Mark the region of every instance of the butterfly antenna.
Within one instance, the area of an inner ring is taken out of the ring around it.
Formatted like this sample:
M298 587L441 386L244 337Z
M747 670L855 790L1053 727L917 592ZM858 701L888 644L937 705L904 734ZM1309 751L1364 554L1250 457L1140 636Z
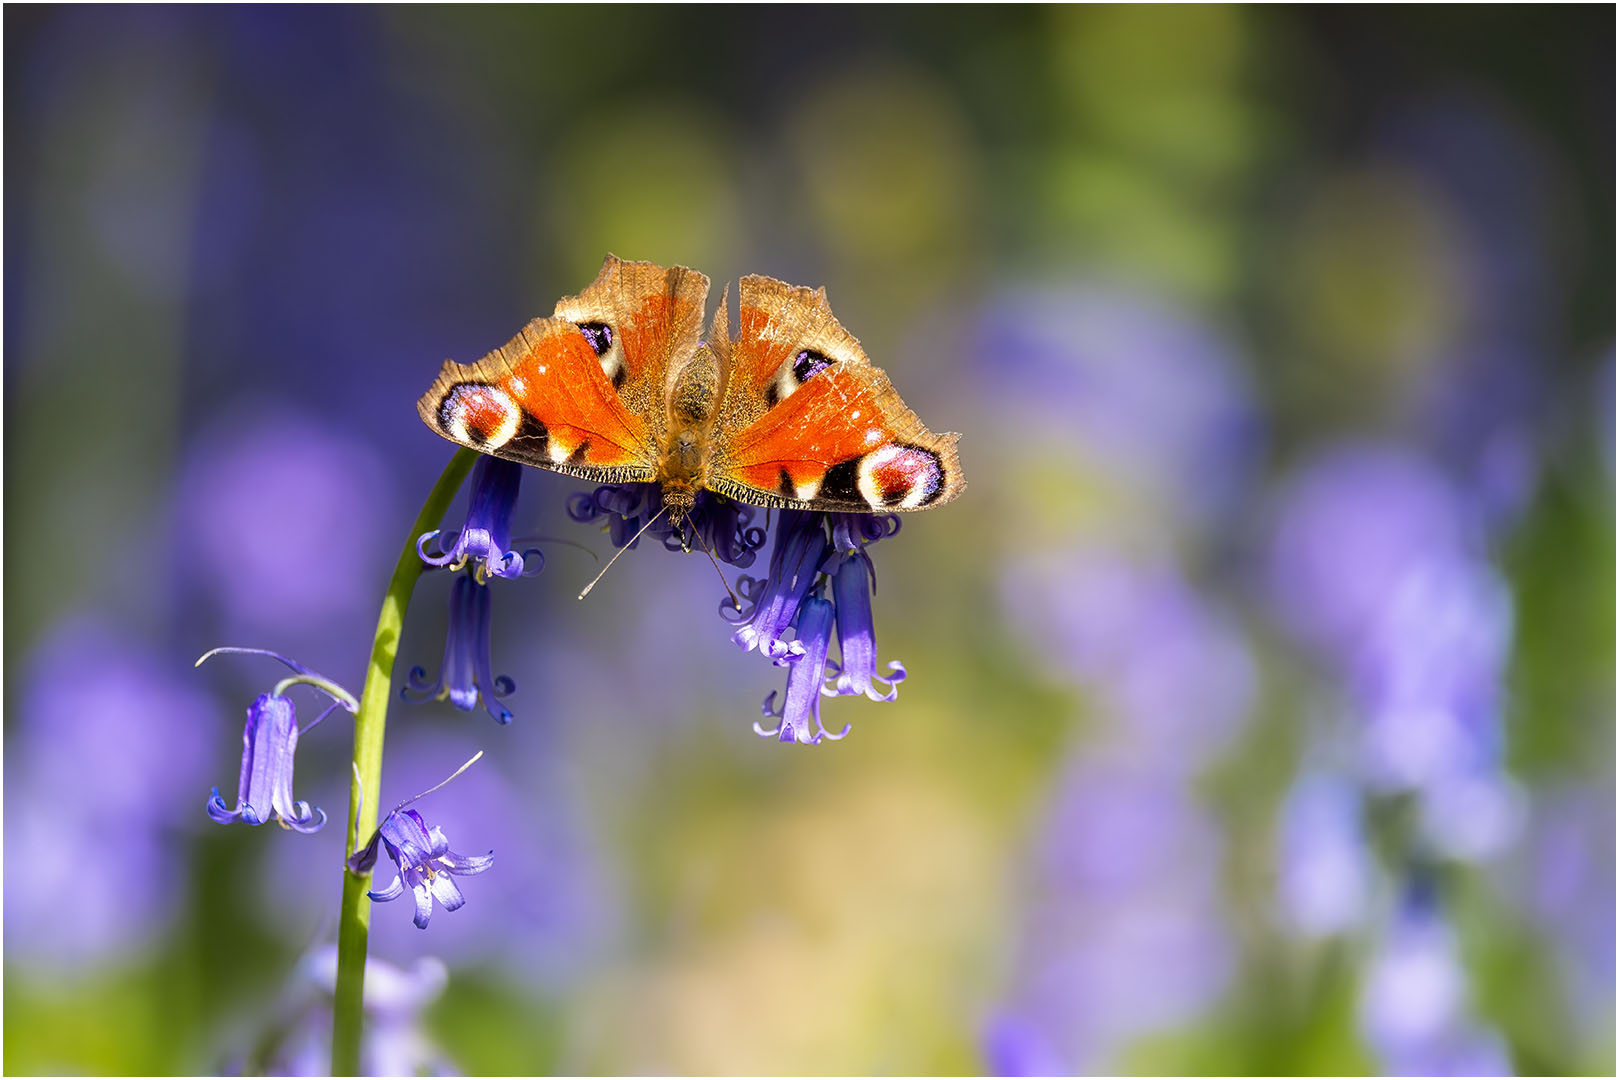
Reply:
M696 535L715 568L722 582L734 607L740 610L740 602L730 585L715 555L703 536L701 530L694 526L691 531Z
M601 579L622 554L638 540L642 534L666 512L668 508L666 504L640 528L627 544L622 545L618 550L591 582L579 593L577 599L583 600Z

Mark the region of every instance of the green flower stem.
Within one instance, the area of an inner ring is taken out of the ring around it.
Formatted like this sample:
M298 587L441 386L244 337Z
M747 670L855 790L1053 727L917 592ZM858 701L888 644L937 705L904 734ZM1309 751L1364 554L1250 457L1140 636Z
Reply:
M425 501L404 544L382 604L372 646L370 662L355 719L353 766L347 852L350 856L368 842L377 824L386 715L392 695L393 672L405 614L416 581L425 568L416 549L416 538L438 527L479 454L463 447L454 455ZM333 1019L332 1076L359 1076L364 982L371 904L368 895L370 874L360 875L345 868L339 925L338 960Z

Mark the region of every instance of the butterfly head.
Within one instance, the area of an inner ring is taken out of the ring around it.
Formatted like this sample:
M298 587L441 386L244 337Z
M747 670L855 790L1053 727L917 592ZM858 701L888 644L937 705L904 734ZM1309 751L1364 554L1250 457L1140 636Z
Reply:
M672 525L679 529L687 516L694 509L696 501L696 488L686 483L665 481L663 488L663 501Z

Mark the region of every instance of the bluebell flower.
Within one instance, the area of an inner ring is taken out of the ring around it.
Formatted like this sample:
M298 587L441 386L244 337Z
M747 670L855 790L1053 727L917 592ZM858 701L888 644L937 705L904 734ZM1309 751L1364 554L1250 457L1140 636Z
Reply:
M447 699L459 710L470 711L482 700L486 709L497 722L505 724L512 720L512 713L498 700L515 692L515 682L507 676L492 675L491 642L491 600L489 587L479 582L472 570L458 575L450 590L450 615L440 676L436 682L428 682L424 667L412 667L400 696L413 704Z
M571 494L567 504L567 512L575 522L588 523L605 518L610 541L615 547L636 546L641 529L646 525L646 534L660 541L667 550L680 551L707 548L722 562L745 569L752 565L767 536L765 530L752 524L758 508L706 491L698 492L695 504L676 525L666 513L659 517L664 505L660 483L637 482L599 486L593 492Z
M217 762L207 739L198 737L220 719L218 703L194 680L175 679L172 665L155 651L157 644L113 627L100 615L68 615L6 672L19 701L8 720L5 751L7 797L15 811L4 816L4 846L12 866L29 867L10 875L3 890L7 961L54 981L114 965L153 946L186 910L188 850L174 839L196 815L195 793L207 793ZM15 807L50 806L49 813L24 813Z
M511 520L524 466L485 455L480 457L472 472L470 501L465 525L453 537L446 550L441 542L438 554L429 554L426 545L441 536L439 529L423 534L417 541L418 554L428 565L458 570L470 565L481 585L491 576L514 579L526 572L535 573L543 566L543 555L535 549L521 553L511 549Z
M282 693L293 684L313 685L333 699L333 704L310 724L311 729L340 705L355 713L358 705L349 693L330 680L281 655L266 650L230 647L211 650L197 661L198 666L219 653L245 653L270 656L292 669L296 674L281 681L271 692L260 695L248 709L236 809L228 809L218 787L213 788L205 808L210 818L223 825L239 820L249 825L262 825L273 818L283 827L310 834L325 825L326 813L292 797L294 757L300 735L294 703Z
M1005 988L995 1010L997 1022L984 1032L983 1052L994 1070L1064 1075L1120 1072L1121 1057L1136 1040L1187 1025L1220 999L1237 969L1237 950L1221 904L1222 837L1218 824L1177 771L1165 767L1152 746L1131 745L1129 729L1109 738L1110 746L1073 752L1057 779L1048 814L1029 852L1028 882L1013 918L1019 929Z
M833 551L823 564L823 570L831 576L840 654L835 687L839 695L864 695L875 701L893 701L897 696L897 685L906 678L906 670L898 660L889 663L887 679L876 675L877 658L871 601L875 586L875 569L865 545L897 532L900 524L896 515L877 517L868 515L832 514ZM879 694L872 683L881 683L889 692Z
M733 635L732 640L746 651L756 648L778 665L792 661L805 654L803 642L787 642L785 634L795 623L800 607L819 574L821 565L831 549L826 537L823 513L786 509L779 514L768 577L761 584L745 577L745 593L755 600L747 620Z
M213 788L206 807L209 817L224 825L239 820L249 825L262 825L273 817L281 826L310 834L325 825L326 813L304 801L294 801L292 794L293 761L299 734L293 702L289 698L262 693L249 708L243 738L244 746L236 809L227 809L218 787Z
M1511 1063L1500 1036L1477 1020L1469 998L1468 979L1457 941L1428 883L1419 881L1409 886L1374 952L1361 993L1359 1019L1362 1033L1381 1059L1388 1075L1422 1075L1495 1076L1512 1074Z
M363 999L365 1022L362 1033L361 1072L367 1076L432 1076L459 1075L454 1064L424 1030L421 1013L439 998L448 982L448 968L435 957L418 957L409 969L399 968L373 955L366 958ZM240 1056L225 1070L228 1075L324 1076L330 1072L332 1004L337 974L337 946L325 945L304 957L266 1028L259 1033L249 1053Z
M1356 786L1343 776L1313 768L1297 778L1282 807L1279 819L1279 847L1277 889L1280 914L1288 927L1309 940L1323 938L1348 931L1360 921L1374 892L1376 870L1371 860L1362 821L1362 795Z
M805 745L818 744L822 738L837 740L846 736L851 728L847 725L835 735L825 729L820 718L820 697L836 692L825 689L827 655L834 624L834 606L821 595L821 589L817 586L804 601L797 618L798 644L804 651L790 662L784 701L779 711L774 706L776 692L772 691L765 699L762 709L764 716L778 718L777 726L767 729L757 721L754 730L762 736Z
M427 929L435 898L446 910L453 911L464 905L465 899L452 877L478 875L491 867L494 852L481 856L465 856L451 851L443 831L437 827L430 828L416 810L397 808L386 816L366 847L352 855L346 864L354 873L368 873L377 861L379 842L396 865L398 874L394 882L385 889L368 893L372 901L385 902L400 898L407 885L413 890L416 908L414 922L418 928Z

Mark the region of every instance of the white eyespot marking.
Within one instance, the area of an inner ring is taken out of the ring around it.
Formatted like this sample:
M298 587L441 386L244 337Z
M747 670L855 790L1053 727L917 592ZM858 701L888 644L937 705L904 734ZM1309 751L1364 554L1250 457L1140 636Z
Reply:
M515 435L520 425L522 414L516 402L507 391L495 385L469 382L453 386L440 402L439 417L442 427L456 441L480 449L495 449L505 444Z
M853 410L850 414L850 420L858 420L861 415L861 410Z
M834 361L823 354L812 349L803 349L787 357L777 372L767 384L765 389L767 404L773 406L790 397L798 388L830 366Z
M509 378L508 383L512 394L516 396L526 396L527 390L526 380L521 375L514 375Z
M938 492L942 481L942 471L937 456L930 451L914 446L889 444L871 452L861 459L857 471L857 486L860 494L873 509L914 509L925 504Z
M547 455L555 464L563 464L569 459L576 448L577 444L569 445L561 441L553 433L548 440L546 448Z
M809 501L814 499L819 492L821 485L820 480L812 480L807 483L796 485L794 489L794 496L801 501Z

